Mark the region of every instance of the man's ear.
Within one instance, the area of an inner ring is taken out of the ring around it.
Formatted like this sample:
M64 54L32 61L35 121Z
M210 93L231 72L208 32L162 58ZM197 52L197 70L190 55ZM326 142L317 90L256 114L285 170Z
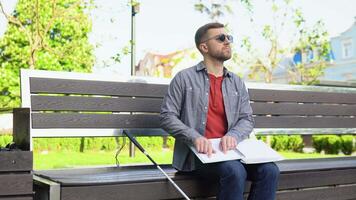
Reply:
M199 46L201 51L204 53L207 53L208 52L208 48L206 44L207 43L201 43Z

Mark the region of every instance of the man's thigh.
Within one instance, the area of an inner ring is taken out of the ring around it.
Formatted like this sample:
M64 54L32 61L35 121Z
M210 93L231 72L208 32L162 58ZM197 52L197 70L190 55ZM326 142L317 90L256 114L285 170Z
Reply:
M243 178L247 176L245 167L244 166L239 160L233 160L231 161L227 161L215 163L206 164L202 164L200 168L195 171L196 174L207 178L222 178L234 174L239 177Z
M247 180L253 181L257 181L263 179L266 175L273 174L271 175L275 174L277 175L279 174L279 170L277 165L275 163L271 162L272 163L249 164L243 164L244 168L245 167L247 174Z

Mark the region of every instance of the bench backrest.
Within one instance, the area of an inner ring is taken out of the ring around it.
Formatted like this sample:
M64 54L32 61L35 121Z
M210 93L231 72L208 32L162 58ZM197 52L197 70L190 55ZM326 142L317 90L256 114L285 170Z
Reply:
M169 83L169 79L162 79L135 77L106 76L93 74L66 72L57 72L34 70L21 70L21 89L22 109L14 109L14 140L24 148L32 149L31 142L33 137L74 137L97 136L122 136L122 130L127 130L136 135L169 135L160 128L158 116L162 100ZM315 132L315 128L324 128L318 133L355 133L356 123L356 89L350 88L315 87L268 84L259 84L247 83L249 91L256 124L256 131L263 133L267 131L277 133L281 130L290 133L302 133Z

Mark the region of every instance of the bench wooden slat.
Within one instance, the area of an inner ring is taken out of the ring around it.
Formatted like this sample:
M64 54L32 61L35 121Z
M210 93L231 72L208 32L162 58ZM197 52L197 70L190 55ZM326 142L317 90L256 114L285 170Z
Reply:
M89 114L67 113L32 113L33 128L159 128L159 115L148 115L142 114L134 115L112 114ZM274 116L270 117L264 116L256 116L255 119L256 124L255 125L256 128L356 128L356 118L332 117L304 117L282 116Z
M116 98L94 97L88 97L66 96L31 96L31 103L33 111L98 111L121 112L154 112L159 113L162 101L162 99L152 98L140 98L122 97Z
M68 113L32 113L32 127L35 128L159 128L159 116L157 115L139 114L135 115L125 114L90 114Z
M137 98L125 97L115 98L93 97L62 96L37 96L31 96L32 111L37 111L99 111L122 112L154 112L159 113L161 105L162 99L150 98ZM283 103L273 103L253 102L251 105L255 114L287 115L340 115L344 116L351 115L351 116L356 114L356 105L341 105L319 104L305 104Z
M160 181L158 182L140 183L115 185L95 186L64 187L61 188L61 199L66 200L75 200L79 199L94 200L100 199L111 200L144 199L148 200L167 199L177 199L182 198L181 194L167 181ZM216 193L217 184L206 184L206 182L193 180L179 180L175 182L187 195L192 196L202 196L203 193L206 196L214 196Z
M123 82L116 82L96 81L80 80L60 79L40 78L30 77L30 92L33 93L63 94L77 94L96 95L119 96L125 96L148 97L155 97L162 98L167 91L167 85L159 84L147 84L143 83Z
M277 200L302 200L306 199L315 200L348 200L355 199L356 195L356 185L345 185L347 186L342 186L327 188L314 188L306 190L281 191L277 191Z
M268 115L266 114L274 115L317 115L338 116L352 116L356 115L356 105L341 105L319 104L307 104L285 103L273 103L253 102L251 104L253 111L254 115Z
M356 169L336 169L334 170L317 170L301 172L291 173L281 172L279 180L279 187L278 185L279 190L291 189L300 188L306 188L319 187L339 185L352 184L356 184Z
M305 117L283 116L274 116L270 117L264 116L257 116L253 119L255 119L255 128L356 128L356 118L333 117Z
M33 200L32 194L31 196L29 195L27 196L21 196L23 197L15 196L11 196L1 197L0 195L0 200Z
M0 154L0 172L10 172L27 171L31 171L32 169L33 159L32 152L30 151L2 151Z
M347 93L325 92L299 91L272 90L255 89L249 89L250 99L253 101L260 101L267 102L265 101L274 102L274 101L281 102L296 102L315 103L313 102L321 103L352 104L356 104L356 93Z
M24 174L19 173L21 174L0 174L0 194L3 195L19 195L32 194L33 183L32 174L28 173L22 173Z

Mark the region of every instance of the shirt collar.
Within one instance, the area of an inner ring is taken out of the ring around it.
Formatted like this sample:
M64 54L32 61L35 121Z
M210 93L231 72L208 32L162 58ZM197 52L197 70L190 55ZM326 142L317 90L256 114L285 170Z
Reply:
M204 64L202 60L201 62L196 65L196 71L199 71L206 70L206 66ZM231 73L225 66L223 69L223 73L224 77L231 77Z

